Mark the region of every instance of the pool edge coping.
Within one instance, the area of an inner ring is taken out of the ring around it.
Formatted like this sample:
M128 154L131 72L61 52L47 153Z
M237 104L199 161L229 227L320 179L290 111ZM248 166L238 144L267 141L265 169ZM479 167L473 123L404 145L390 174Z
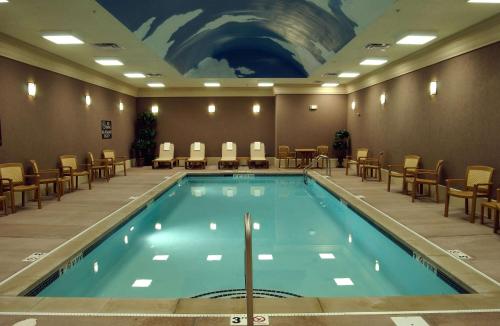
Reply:
M187 175L225 175L229 173L265 175L301 175L296 172L285 172L247 171L243 172L231 171L188 171L176 173L145 192L136 199L124 205L54 249L44 258L27 266L0 283L0 314L31 313L84 313L88 314L111 313L121 313L174 314L216 314L245 313L244 300L190 299L148 299L76 298L26 297L19 296L32 288L73 258L129 219L151 201L155 199ZM446 310L467 311L471 309L500 309L500 287L481 275L472 266L457 261L438 246L413 231L337 184L316 172L312 172L308 175L329 191L345 201L382 229L412 249L423 254L460 285L477 292L472 294L447 295L395 297L320 298L266 299L256 299L256 310L260 313L317 313L321 314L358 312L365 311L369 306L368 313L388 311L403 312L417 309L428 311ZM100 228L101 232L97 234L93 232ZM148 306L140 308L141 303Z

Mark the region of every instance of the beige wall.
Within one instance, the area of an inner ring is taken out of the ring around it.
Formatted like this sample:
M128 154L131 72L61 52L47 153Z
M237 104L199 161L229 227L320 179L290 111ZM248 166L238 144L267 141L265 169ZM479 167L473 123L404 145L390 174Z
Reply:
M159 106L157 130L158 134L157 139L158 143L168 141L174 143L176 156L188 156L190 144L195 141L200 141L206 143L206 156L221 156L221 146L224 141L232 141L238 144L238 156L248 156L250 143L254 141L265 142L267 155L271 156L274 152L274 139L275 117L274 97L223 97L207 98L201 97L199 98L137 98L137 112L142 112L150 109L153 103ZM254 114L252 110L254 103L259 103L261 107L261 113ZM213 103L216 107L216 112L212 114L208 113L208 105Z
M121 155L128 155L134 135L135 107L135 98L55 73L18 62L0 56L0 115L2 138L3 143L0 147L0 162L22 162L28 164L28 159L37 159L42 168L55 167L60 154L77 154L83 163L89 150L96 155L104 148L113 148ZM113 136L112 140L102 140L100 132L100 120L112 120ZM37 83L37 96L33 99L28 98L25 86L30 79ZM85 105L84 98L87 91L92 96L92 104L88 109ZM121 113L118 108L119 99L123 101L126 109Z
M383 150L386 154L386 162L401 162L405 154L415 153L423 156L423 163L426 168L432 168L437 160L445 159L444 173L446 177L463 178L467 164L489 165L496 168L495 179L496 185L500 185L500 62L499 58L500 42L474 51L350 94L348 104L349 108L352 100L356 100L358 109L354 112L349 109L347 116L347 125L352 134L353 148L368 146L372 152ZM438 95L431 97L428 90L429 81L438 80ZM387 104L382 108L378 98L383 91L387 94Z

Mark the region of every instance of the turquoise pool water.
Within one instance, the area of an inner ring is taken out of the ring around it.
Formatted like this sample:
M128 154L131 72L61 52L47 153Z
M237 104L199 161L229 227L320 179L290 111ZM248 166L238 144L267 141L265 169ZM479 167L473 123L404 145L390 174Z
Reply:
M293 295L311 297L368 296L394 296L448 294L457 294L458 290L438 276L438 272L421 262L312 180L306 186L301 176L191 176L183 179L82 258L61 272L60 276L39 292L37 296L80 297L138 297L161 298L210 297L241 297L244 286L244 241L243 214L249 211L253 220L254 284L257 296L287 297Z

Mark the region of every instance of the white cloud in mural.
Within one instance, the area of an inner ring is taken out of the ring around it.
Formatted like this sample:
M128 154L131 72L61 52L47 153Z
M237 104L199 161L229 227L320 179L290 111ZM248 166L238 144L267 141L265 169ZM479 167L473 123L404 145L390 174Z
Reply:
M246 67L242 67L232 68L226 59L218 60L214 58L209 57L204 59L198 63L197 67L191 69L184 75L191 77L210 77L231 78L238 77L241 75L250 75L255 73L254 71Z
M310 74L316 68L322 64L310 51L305 48L301 46L295 46L292 44L285 41L270 37L261 37L263 38L271 40L279 45L283 48L292 53L292 55L297 62L301 64L308 74Z
M203 12L202 8L184 14L174 15L170 17L166 20L148 37L143 42L150 47L163 57L165 57L169 49L175 41L175 40L170 41L173 34L180 28L195 18Z
M140 40L143 40L151 28L152 23L153 23L156 18L157 17L152 17L149 19L140 26L134 33Z
M321 54L321 55L325 60L327 59L335 53L334 51L331 51L324 47L321 43L317 41L311 40L311 41L315 48L317 48Z
M196 33L192 36L195 36L206 31L213 30L218 28L228 23L245 23L268 20L267 19L251 15L224 15L208 23Z

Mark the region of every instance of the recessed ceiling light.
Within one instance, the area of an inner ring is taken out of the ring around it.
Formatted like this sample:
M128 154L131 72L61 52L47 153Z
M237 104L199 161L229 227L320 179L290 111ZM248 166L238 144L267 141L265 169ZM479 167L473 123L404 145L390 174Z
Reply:
M354 284L350 278L334 278L335 283L339 286L350 286L354 285Z
M492 4L500 4L500 0L468 0L469 3L483 3L487 4L485 3Z
M218 82L205 82L204 85L206 87L219 87L222 85Z
M163 83L156 82L158 83L148 83L147 85L152 88L161 88L165 87L165 84Z
M215 223L210 223L210 230L216 230L217 228L217 224Z
M132 285L132 287L149 287L151 285L152 281L153 280L147 279L136 279Z
M410 34L397 41L397 44L404 45L422 45L427 43L435 39L437 37L434 35L412 34Z
M377 58L368 58L370 59L366 59L361 62L360 61L360 65L374 65L374 66L386 64L388 60L387 59Z
M153 257L153 261L167 261L169 257L169 255L156 255Z
M270 82L259 82L258 85L258 87L273 87L274 85L274 83Z
M336 87L340 84L336 83L330 82L326 82L322 84L321 87Z
M328 260L335 259L335 258L334 254L330 253L319 253L320 258L324 260Z
M146 76L145 74L136 72L133 72L129 73L124 73L124 76L128 78L145 78Z
M0 0L0 3L7 3L10 1L8 0Z
M120 66L124 65L123 62L117 59L111 58L98 58L100 59L95 59L95 62L101 65L106 66Z
M361 74L357 72L343 72L337 77L344 78L354 78L359 76Z
M208 255L206 259L208 261L220 261L222 259L222 255Z
M256 230L260 230L260 223L254 222L253 225L253 229Z
M271 254L259 254L258 256L258 260L273 260L273 255Z
M52 43L63 45L80 44L84 44L84 42L78 38L70 34L64 34L60 33L62 34L43 34L42 37L49 41L54 42Z

